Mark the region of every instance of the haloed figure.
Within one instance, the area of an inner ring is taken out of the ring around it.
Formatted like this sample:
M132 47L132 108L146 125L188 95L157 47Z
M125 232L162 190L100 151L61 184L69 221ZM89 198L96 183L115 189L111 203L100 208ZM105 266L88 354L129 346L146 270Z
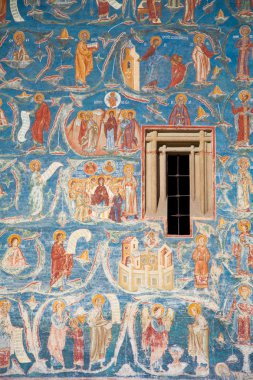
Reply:
M32 172L32 174L30 182L30 186L31 190L29 196L29 200L30 210L31 216L35 217L37 216L41 216L43 210L44 200L44 196L43 192L44 184L43 178L40 172L41 168L41 164L39 160L32 160L29 165L30 169Z
M209 371L209 330L208 323L202 314L201 307L198 303L191 303L188 308L188 314L195 319L193 323L188 325L189 332L188 339L188 353L197 363L196 375L207 375Z
M61 230L56 230L53 235L54 243L52 247L51 254L51 270L50 291L52 287L59 288L63 292L65 282L71 274L73 266L73 255L66 252L63 244L66 238L66 233Z
M13 273L17 274L24 270L28 264L27 263L25 258L19 246L20 246L21 242L21 236L17 234L13 234L8 237L8 241L9 247L5 253L5 254L2 260L2 267L6 272Z
M56 367L61 367L65 368L65 365L63 355L63 351L65 347L66 339L66 335L68 328L66 325L67 321L69 318L69 314L65 311L66 306L65 302L61 300L55 300L52 307L53 313L51 317L51 325L48 343L47 347L51 356L50 361L51 366Z
M112 335L111 331L112 327L112 323L103 317L103 308L105 301L105 297L101 294L97 294L92 297L92 301L93 309L89 313L88 319L87 321L90 328L90 368L96 363L103 367L106 359L106 351L110 344L112 339Z

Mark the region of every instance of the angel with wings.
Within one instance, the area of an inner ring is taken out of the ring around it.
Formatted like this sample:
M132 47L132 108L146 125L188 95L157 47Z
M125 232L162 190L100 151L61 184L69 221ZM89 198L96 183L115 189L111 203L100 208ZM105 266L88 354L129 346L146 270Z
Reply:
M168 345L169 339L168 332L170 331L174 318L174 311L168 307L167 312L162 304L155 304L150 308L151 316L147 307L143 308L141 317L142 331L142 348L147 354L150 348L150 367L152 371L162 371L162 358L166 351Z

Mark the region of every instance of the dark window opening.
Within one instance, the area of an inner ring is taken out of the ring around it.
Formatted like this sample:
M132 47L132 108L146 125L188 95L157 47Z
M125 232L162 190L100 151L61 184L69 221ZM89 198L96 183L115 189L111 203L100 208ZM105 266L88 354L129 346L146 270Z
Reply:
M190 176L189 159L189 155L168 154L167 157L167 215L168 235L190 235Z

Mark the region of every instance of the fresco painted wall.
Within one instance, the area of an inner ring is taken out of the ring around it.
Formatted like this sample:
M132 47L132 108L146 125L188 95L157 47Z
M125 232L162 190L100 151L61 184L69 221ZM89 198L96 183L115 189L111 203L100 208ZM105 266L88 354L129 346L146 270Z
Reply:
M252 301L253 241L251 222L252 212L252 142L253 108L251 96L253 43L252 34L253 0L47 0L0 0L0 130L1 148L0 171L0 257L1 261L0 292L0 376L32 377L108 377L201 378L235 378L237 372L246 379L253 369L251 344L253 305ZM214 217L192 219L190 236L178 237L166 236L165 220L145 217L143 198L146 183L143 175L144 143L143 126L170 128L199 128L212 127L215 135Z

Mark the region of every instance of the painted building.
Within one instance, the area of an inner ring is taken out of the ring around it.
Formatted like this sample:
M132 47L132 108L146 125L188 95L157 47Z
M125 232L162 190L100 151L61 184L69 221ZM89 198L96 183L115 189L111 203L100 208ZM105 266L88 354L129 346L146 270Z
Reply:
M149 289L169 290L173 290L174 286L174 269L171 249L165 244L160 248L154 251L147 249L144 251L139 251L139 241L134 237L128 237L122 241L122 258L118 268L118 282L121 287L129 291L135 292L144 288Z

